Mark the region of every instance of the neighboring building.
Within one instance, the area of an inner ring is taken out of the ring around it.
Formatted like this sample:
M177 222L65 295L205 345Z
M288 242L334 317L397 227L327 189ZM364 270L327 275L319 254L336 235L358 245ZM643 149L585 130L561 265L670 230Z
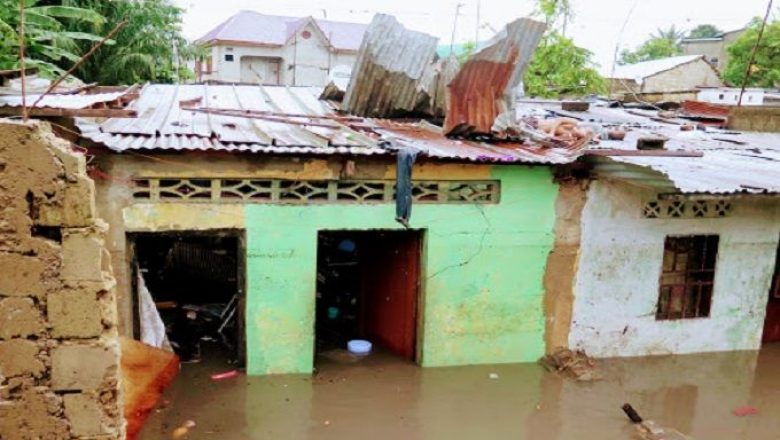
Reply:
M276 85L313 86L323 86L327 84L329 75L334 68L341 67L352 68L367 25L323 20L310 17L301 18L266 15L251 11L240 11L195 42L210 48L210 57L196 65L196 75L199 81Z
M603 140L585 159L589 169L588 186L577 180L561 186L557 203L556 245L548 263L546 286L548 347L561 345L581 349L596 357L614 357L760 349L763 342L780 341L780 246L780 136L771 133L681 131L678 125L665 124L617 109L595 108L574 116L607 126L631 126L624 141ZM639 138L650 135L666 138L664 150L638 151L636 146ZM561 111L549 105L549 111Z
M713 38L683 39L681 42L682 52L687 55L701 55L721 72L727 67L729 59L727 48L734 42L744 33L745 29L740 29L725 33L718 37Z
M716 70L701 56L679 56L631 64L616 66L614 71L606 72L604 76L609 80L612 97L629 102L638 100L651 102L695 100L699 87L719 87L723 85Z
M742 91L740 88L721 87L709 87L700 89L696 100L715 104L730 105L737 105L739 102L739 98ZM759 88L746 88L742 97L741 105L746 106L764 106L766 90Z
M315 343L337 330L327 324L341 316L355 316L364 326L362 336L424 366L535 362L544 352L543 278L546 259L552 248L557 190L550 164L575 161L576 154L563 149L509 143L498 146L445 138L439 129L427 124L364 120L375 128L351 129L348 120L322 119L307 128L296 115L306 114L321 118L333 113L316 88L203 85L158 85L145 87L135 105L139 119L109 119L97 126L79 123L87 139L93 140L97 181L98 211L110 225L110 248L118 282L120 323L124 334L130 335L137 324L134 263L138 261L153 295L186 293L176 301L198 302L201 287L215 284L201 278L218 269L227 281L209 290L240 298L240 329L249 374L312 373L315 360ZM410 230L395 221L394 195L396 156L379 142L386 137L421 150L413 175L414 204ZM181 110L179 103L208 97L210 107L273 111L276 117L256 120ZM356 267L361 271L343 275L357 284L340 285L343 292L361 288L357 311L351 299L328 305L329 274ZM194 264L211 254L222 256L177 282L161 286L155 277L164 263L168 275L185 270L175 264L177 248L186 253L181 258ZM364 256L354 261L334 261L352 254L327 253L345 239Z

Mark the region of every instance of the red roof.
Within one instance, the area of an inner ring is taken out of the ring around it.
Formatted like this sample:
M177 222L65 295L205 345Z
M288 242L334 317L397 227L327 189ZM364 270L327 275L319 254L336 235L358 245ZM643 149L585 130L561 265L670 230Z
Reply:
M200 38L198 42L224 41L243 42L252 44L281 46L302 26L313 20L334 48L338 50L358 50L367 26L363 24L331 21L318 19L267 15L252 11L243 10L237 13Z

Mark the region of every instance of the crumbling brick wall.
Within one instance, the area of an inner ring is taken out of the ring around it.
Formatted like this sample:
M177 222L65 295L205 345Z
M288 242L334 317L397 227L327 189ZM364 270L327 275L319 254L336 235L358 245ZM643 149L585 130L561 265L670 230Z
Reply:
M119 392L119 347L116 326L116 304L113 278L108 254L103 245L105 223L95 218L94 183L87 177L85 156L70 151L68 143L55 137L47 126L37 122L25 123L0 120L0 439L116 439L125 437Z

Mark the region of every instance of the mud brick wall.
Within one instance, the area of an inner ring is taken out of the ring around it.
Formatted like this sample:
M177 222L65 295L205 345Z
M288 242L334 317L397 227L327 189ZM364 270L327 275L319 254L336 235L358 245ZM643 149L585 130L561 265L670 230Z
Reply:
M95 218L94 183L87 177L85 156L71 151L68 143L54 136L47 125L37 122L25 123L0 120L0 439L120 439L125 436L119 392L119 347L116 326L116 304L113 277L108 254L104 247L105 223Z

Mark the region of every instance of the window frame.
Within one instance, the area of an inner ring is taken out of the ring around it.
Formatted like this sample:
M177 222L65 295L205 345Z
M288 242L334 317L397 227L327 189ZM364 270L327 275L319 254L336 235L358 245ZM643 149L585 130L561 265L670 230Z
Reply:
M234 62L235 60L234 54L230 53L226 53L224 56L224 61L227 62Z
M711 317L720 247L720 236L716 234L688 234L684 235L667 235L664 240L664 249L662 258L655 314L655 321L675 321L693 319L705 319Z

